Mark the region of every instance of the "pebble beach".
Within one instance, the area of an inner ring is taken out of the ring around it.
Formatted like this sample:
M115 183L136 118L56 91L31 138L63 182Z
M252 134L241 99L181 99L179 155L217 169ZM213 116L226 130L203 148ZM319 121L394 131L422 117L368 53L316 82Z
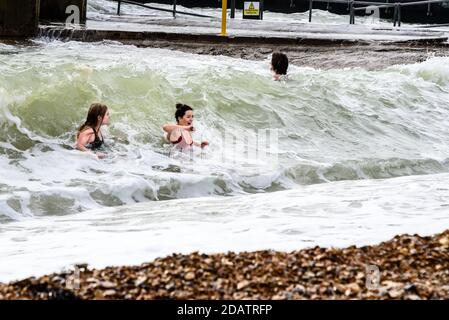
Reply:
M399 235L388 241L372 246L357 247L353 246L342 249L317 247L291 252L262 251L235 253L231 252L211 255L196 253L185 255L176 254L137 266L108 267L100 270L92 269L87 265L79 265L74 271L27 279L6 284L0 284L0 299L136 299L140 300L159 299L262 299L284 300L299 299L401 299L413 300L449 298L449 230L426 238L418 235ZM367 287L367 266L376 266L380 273L374 278Z

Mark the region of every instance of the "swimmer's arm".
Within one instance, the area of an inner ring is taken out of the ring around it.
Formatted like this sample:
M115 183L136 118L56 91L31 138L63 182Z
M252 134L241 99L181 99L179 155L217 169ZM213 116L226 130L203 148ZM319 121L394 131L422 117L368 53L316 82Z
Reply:
M190 131L192 127L193 126L183 126L175 124L167 124L163 126L163 130L168 133L170 134L173 131L179 129L187 130Z
M87 131L80 132L76 143L76 149L80 151L86 152L90 152L90 150L89 149L85 147L89 142L90 139L93 132L92 130L85 130Z
M83 145L84 144L77 143L76 145L76 149L83 152L91 152L91 150L90 150Z
M92 130L87 130L85 131L80 133L76 143L76 149L80 151L85 152L90 155L92 155L97 159L105 157L101 154L102 155L98 155L93 152L89 149L85 147L89 142L90 139L92 134L94 134Z
M199 142L194 141L193 144L198 147L203 148L209 145L209 142L207 141L202 141L201 143Z

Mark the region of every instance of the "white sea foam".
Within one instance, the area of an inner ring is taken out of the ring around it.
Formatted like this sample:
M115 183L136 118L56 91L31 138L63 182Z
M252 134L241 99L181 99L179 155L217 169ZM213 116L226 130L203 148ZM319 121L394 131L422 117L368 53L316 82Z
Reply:
M258 62L224 57L197 55L159 49L139 48L108 42L103 43L49 42L38 40L33 47L10 47L14 54L0 54L0 259L0 281L39 273L49 272L72 263L84 261L96 265L137 263L172 252L272 249L289 250L311 245L342 245L372 243L402 232L432 233L447 227L448 138L449 58L433 58L421 63L371 71L362 68L325 70L291 66L289 81L281 83L272 81L267 60ZM191 159L169 157L170 147L162 142L161 125L172 120L176 102L188 103L195 108L195 140L210 140L211 146L202 152L197 151ZM111 110L111 126L105 131L108 158L100 162L73 150L75 130L84 120L89 104L95 101L105 102ZM276 130L279 139L275 148L261 148L275 156L276 161L261 160L252 153L236 152L233 145L223 143L227 132L237 133L237 140L249 139L248 149L255 148L258 129Z
M29 276L53 272L77 263L88 263L96 267L126 264L137 264L175 252L186 253L197 250L210 253L232 250L236 251L270 249L289 251L317 245L339 247L371 244L386 240L397 234L406 233L426 235L438 232L449 225L449 195L448 190L449 174L414 176L382 180L347 181L301 187L292 190L265 194L220 198L204 198L154 202L122 207L89 211L76 215L29 219L8 225L0 225L0 255L5 263L0 263L0 281L7 281Z

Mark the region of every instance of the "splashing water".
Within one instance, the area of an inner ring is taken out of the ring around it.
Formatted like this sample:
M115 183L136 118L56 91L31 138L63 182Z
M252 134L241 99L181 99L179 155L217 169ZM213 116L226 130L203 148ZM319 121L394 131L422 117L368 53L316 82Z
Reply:
M126 46L111 42L89 44L35 41L33 46L0 45L0 257L9 264L0 266L0 280L26 275L31 272L44 272L82 260L99 265L135 261L175 251L270 248L291 249L312 243L333 244L332 239L341 239L335 245L383 239L395 232L411 230L438 231L447 220L448 198L443 190L449 179L448 144L449 58L433 58L418 64L391 67L378 71L368 71L362 68L325 70L291 67L289 82L275 82L270 78L268 61L256 62L225 57L201 56L173 51ZM178 101L195 107L195 139L210 141L211 147L189 159L169 157L169 146L163 142L161 125L174 120L174 106ZM111 124L105 133L109 157L104 161L94 160L73 149L76 130L85 117L89 103L100 101L110 106ZM249 152L236 152L225 140L226 133L237 133L237 139L256 141L260 130L271 130L277 133L276 147L262 146L276 161L261 160ZM119 242L134 243L128 260ZM29 267L16 268L28 259L35 261ZM223 233L210 242L212 235L207 229ZM322 219L308 232L312 219ZM371 231L361 240L359 229ZM352 228L342 227L350 216ZM393 198L395 190L403 194L399 200ZM282 202L289 205L286 210L276 205ZM107 258L115 252L121 252L115 259ZM338 229L325 232L334 223ZM107 244L107 234L114 240Z

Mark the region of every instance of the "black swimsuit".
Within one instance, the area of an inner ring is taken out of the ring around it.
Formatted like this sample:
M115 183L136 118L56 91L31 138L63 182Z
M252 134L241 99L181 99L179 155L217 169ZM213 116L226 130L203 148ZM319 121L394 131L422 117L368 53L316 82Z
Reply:
M86 144L86 148L93 150L94 150L98 149L102 147L104 143L103 137L101 137L101 140L97 133L95 129L93 127L92 129L94 132L95 136L95 140L91 143L87 145Z

